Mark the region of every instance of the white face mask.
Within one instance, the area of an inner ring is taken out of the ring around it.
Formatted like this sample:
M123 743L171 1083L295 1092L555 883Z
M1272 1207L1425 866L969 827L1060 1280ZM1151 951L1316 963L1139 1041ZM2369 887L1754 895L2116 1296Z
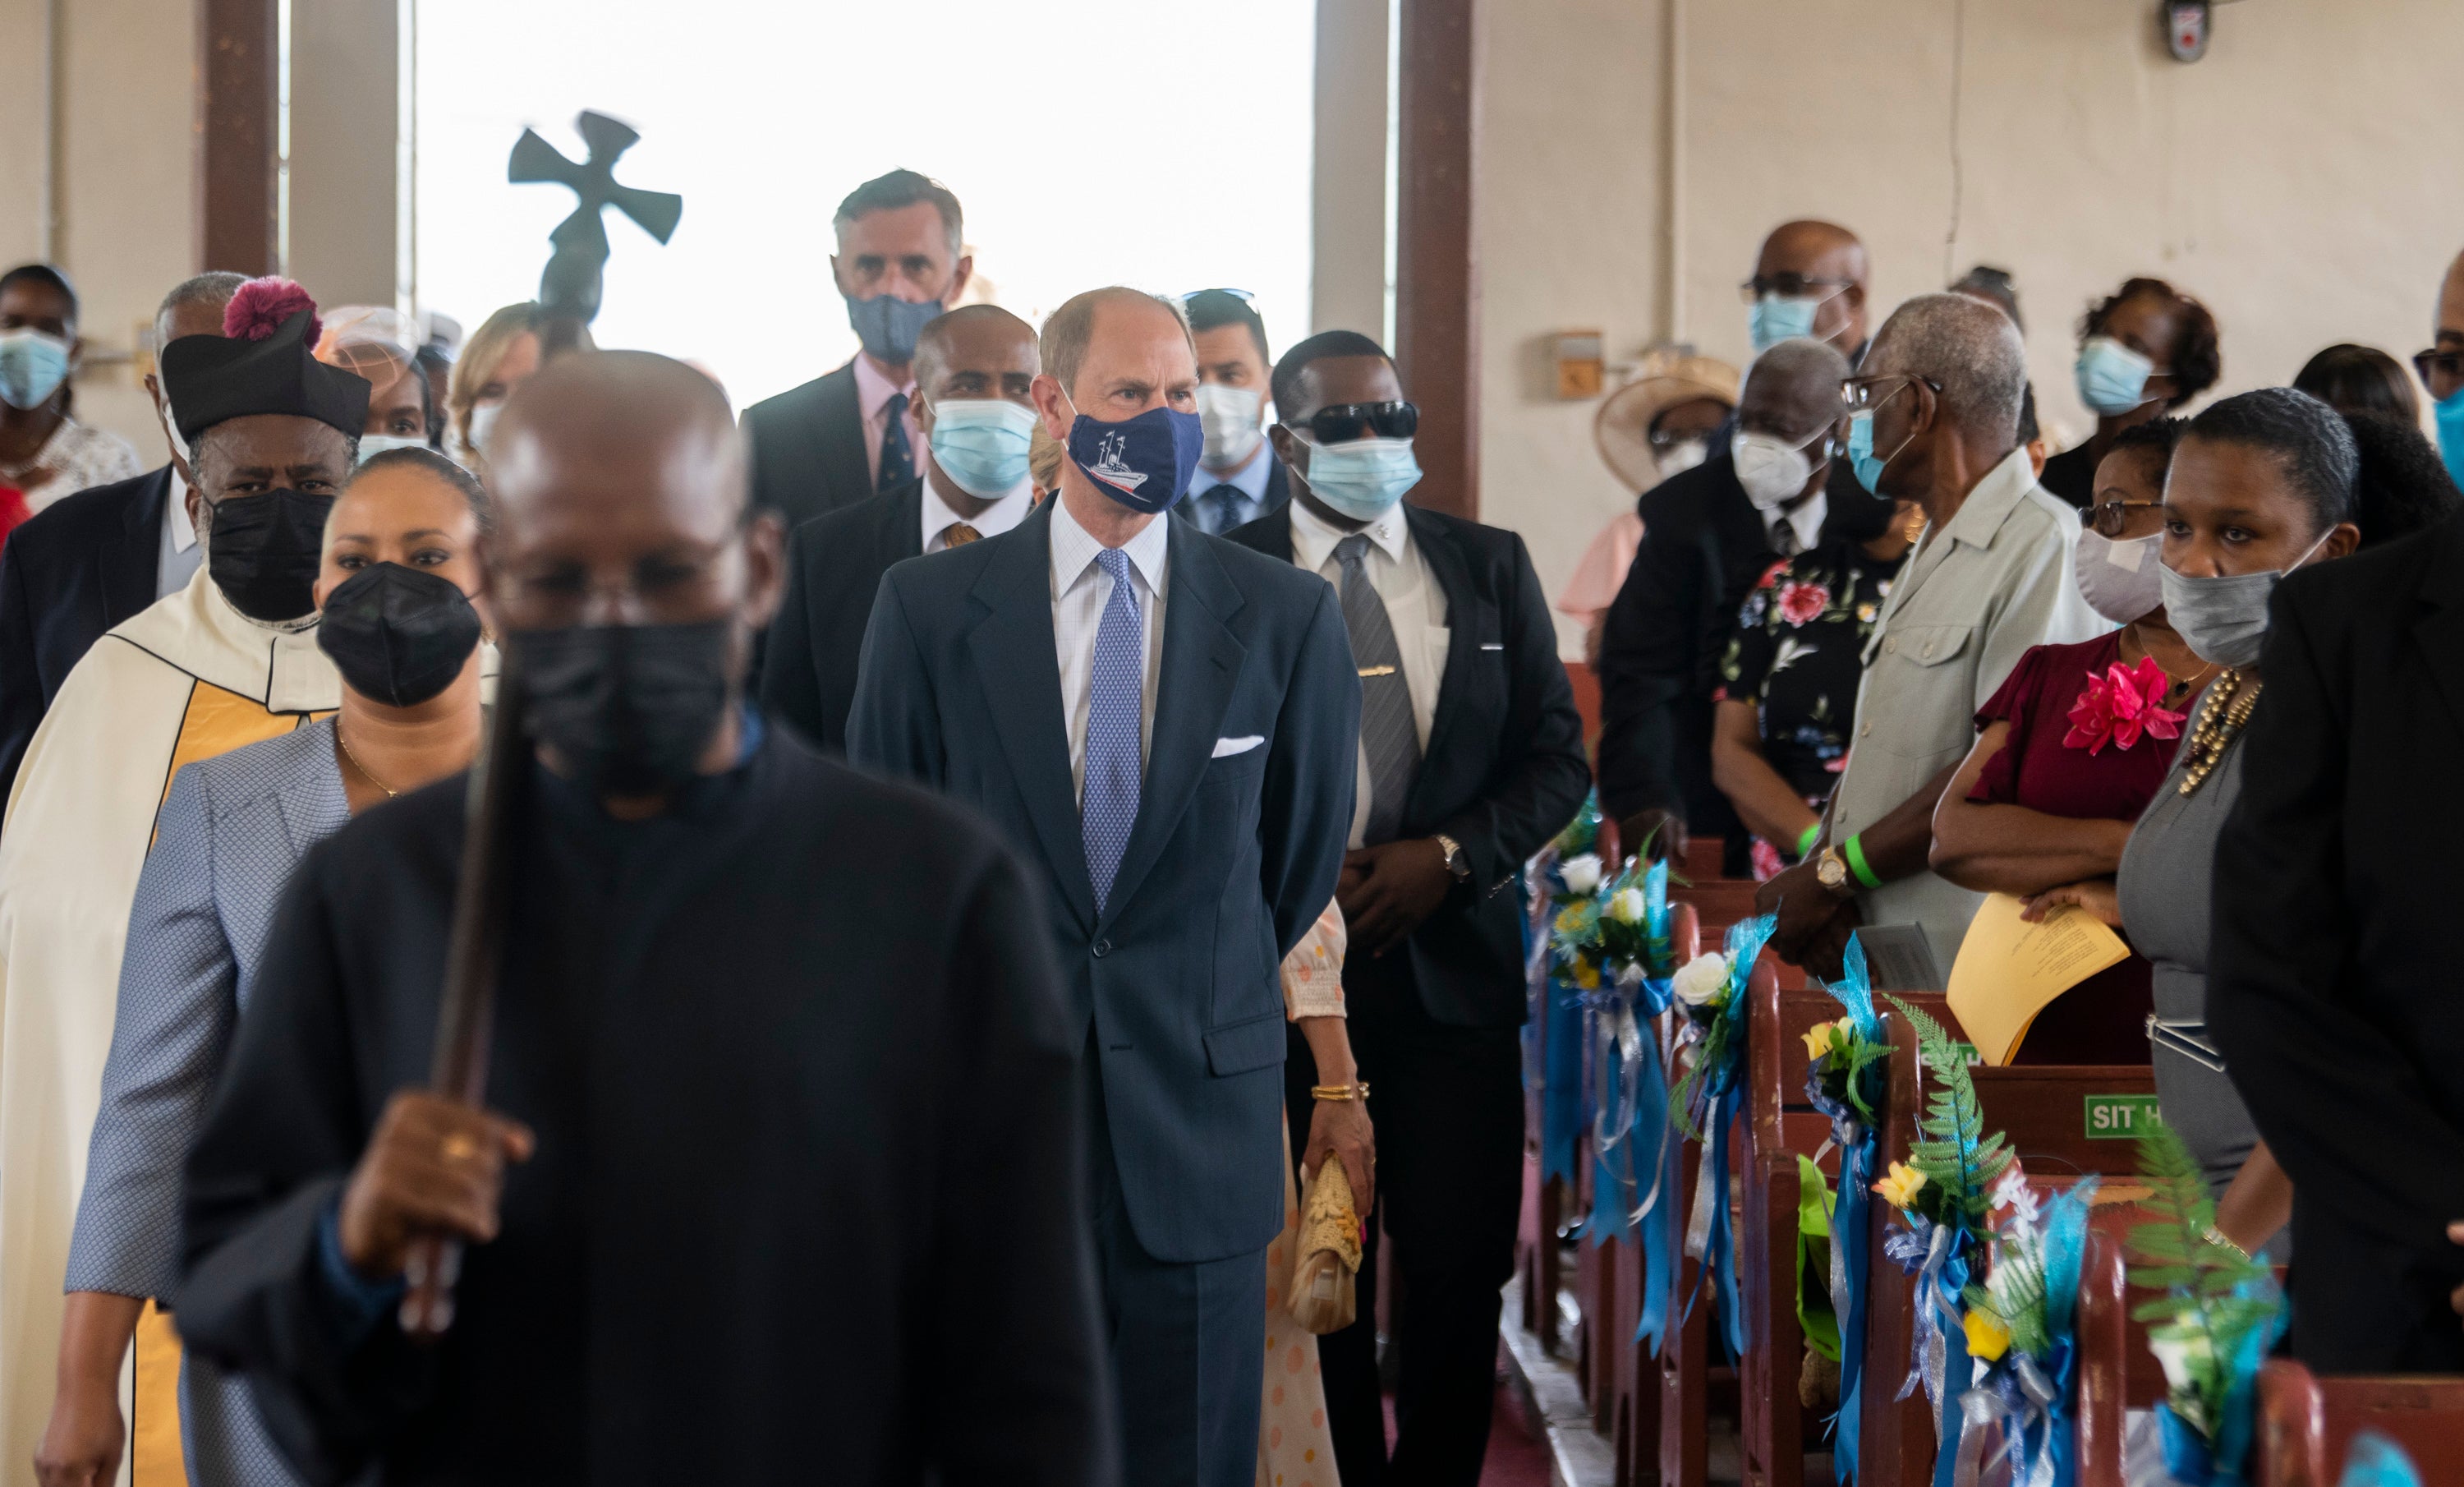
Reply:
M1706 439L1697 437L1680 440L1656 453L1655 461L1662 478L1669 477L1700 466L1707 456Z
M429 448L425 436L376 433L363 434L357 447L355 465L363 464L379 454L405 448Z
M470 430L468 445L472 452L483 455L489 436L505 405L500 402L477 406L473 409L469 418Z
M1200 417L1203 439L1201 464L1221 472L1240 467L1252 456L1263 437L1261 426L1262 398L1258 390L1202 382L1196 392L1197 410Z
M1731 436L1730 451L1738 479L1756 509L1767 514L1798 498L1813 474L1814 462L1807 451L1826 434L1821 433L1798 445L1776 435L1741 431Z
M2090 527L2081 531L2074 555L2074 577L2081 596L2097 613L2118 625L2130 624L2149 614L2165 602L2161 558L2162 531L2140 539L2109 540Z

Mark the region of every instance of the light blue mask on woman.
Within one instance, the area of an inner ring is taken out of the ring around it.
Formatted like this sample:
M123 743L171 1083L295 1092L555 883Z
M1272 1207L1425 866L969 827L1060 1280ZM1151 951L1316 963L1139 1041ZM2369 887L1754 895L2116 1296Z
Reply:
M1027 479L1029 452L1036 414L1032 409L1003 399L950 400L931 405L934 422L928 444L935 463L967 493L984 500L1001 497Z
M33 410L48 401L66 378L70 369L69 343L30 326L0 332L0 400L19 410Z
M1334 444L1318 444L1305 439L1311 452L1304 477L1309 490L1333 509L1354 520L1372 522L1393 508L1422 477L1410 438L1367 437Z
M2080 399L2100 416L2119 416L2132 411L2147 401L2145 386L2154 369L2153 361L2109 336L2090 336L2082 344L2074 371Z

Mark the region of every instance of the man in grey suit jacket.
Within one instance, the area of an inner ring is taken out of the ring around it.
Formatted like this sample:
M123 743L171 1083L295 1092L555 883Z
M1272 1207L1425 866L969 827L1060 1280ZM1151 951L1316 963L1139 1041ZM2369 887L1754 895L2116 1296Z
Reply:
M1186 489L1199 454L1195 361L1186 328L1169 305L1132 290L1080 295L1047 322L1034 395L1046 431L1068 445L1059 495L1013 532L896 566L885 576L867 636L847 739L852 762L923 781L976 806L1047 871L1045 899L1088 1069L1090 1192L1124 1425L1125 1479L1149 1487L1246 1487L1254 1476L1264 1351L1265 1252L1282 1223L1280 1115L1286 1031L1277 966L1331 899L1351 824L1360 692L1339 607L1324 580L1160 516ZM1366 1136L1360 1100L1341 1103Z

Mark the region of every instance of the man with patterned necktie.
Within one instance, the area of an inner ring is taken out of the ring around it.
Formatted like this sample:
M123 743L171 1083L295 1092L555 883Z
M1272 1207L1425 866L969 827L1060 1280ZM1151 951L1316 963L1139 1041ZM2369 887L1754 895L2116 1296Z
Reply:
M828 751L842 752L866 626L882 575L894 564L1009 531L1024 519L1034 502L1027 455L1036 413L1028 392L1039 366L1035 331L1018 317L995 306L974 304L930 322L918 338L913 362L918 390L916 419L924 449L924 475L871 499L806 522L792 534L787 592L768 636L759 687L764 709Z
M1289 497L1285 468L1268 447L1262 426L1270 361L1264 322L1244 291L1210 289L1191 294L1182 301L1198 354L1200 382L1197 400L1204 436L1199 468L1191 496L1174 510L1213 535L1221 535L1280 510Z
M1073 298L1046 322L1033 396L1045 432L1066 445L1059 493L1013 531L891 570L874 604L847 736L851 762L939 788L981 810L1047 873L1045 897L1086 1068L1092 1215L1123 1416L1125 1479L1149 1487L1249 1487L1255 1472L1264 1359L1265 1251L1282 1223L1281 1119L1286 1039L1278 966L1332 897L1352 815L1360 691L1335 591L1317 578L1161 516L1186 492L1200 451L1194 346L1174 306L1136 291L1112 287ZM1340 1017L1303 1022L1326 1090L1307 1160L1340 1159L1364 1206L1371 1194L1368 1118Z
M1230 539L1328 580L1337 593L1363 695L1355 808L1337 898L1352 938L1343 974L1351 1036L1363 1079L1376 1087L1385 1168L1378 1211L1408 1296L1396 1340L1403 1358L1395 1451L1389 1465L1373 1315L1320 1341L1336 1465L1347 1487L1395 1482L1472 1487L1485 1455L1502 1284L1510 1276L1521 1192L1524 1130L1519 1028L1526 1014L1519 896L1507 890L1522 864L1578 810L1591 783L1581 726L1543 589L1517 535L1401 502L1421 481L1412 444L1419 419L1390 358L1370 337L1339 329L1309 338L1287 351L1273 372L1275 453L1290 469L1292 501ZM1314 1119L1307 1061L1295 1049L1287 1084L1296 1124ZM1364 1253L1362 1295L1375 1294L1376 1254Z

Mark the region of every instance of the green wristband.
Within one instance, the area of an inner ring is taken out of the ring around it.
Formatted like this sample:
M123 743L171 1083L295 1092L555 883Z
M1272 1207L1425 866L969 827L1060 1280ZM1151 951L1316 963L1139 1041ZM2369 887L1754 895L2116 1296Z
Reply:
M1842 855L1859 882L1867 890L1875 890L1882 886L1882 882L1868 867L1861 850L1860 833L1849 837L1843 845Z
M1812 850L1819 838L1821 832L1821 823L1817 821L1807 828L1797 840L1793 855L1801 861Z

